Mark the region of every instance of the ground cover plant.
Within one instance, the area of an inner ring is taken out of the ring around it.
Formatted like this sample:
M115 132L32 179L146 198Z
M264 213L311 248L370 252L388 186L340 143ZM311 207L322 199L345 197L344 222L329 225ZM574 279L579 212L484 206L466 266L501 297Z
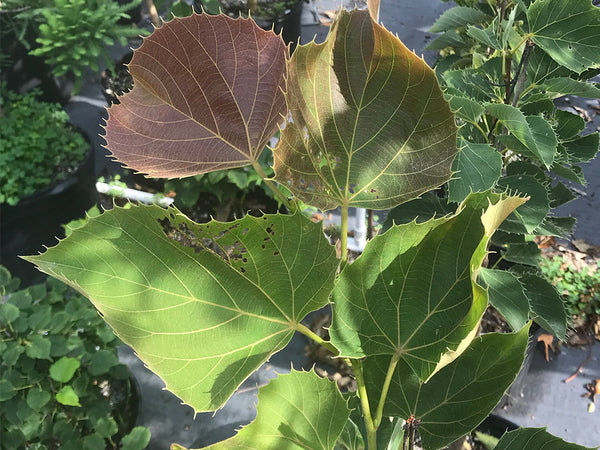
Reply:
M132 390L132 382L128 369L118 361L117 348L118 340L87 299L64 284L52 279L46 283L19 289L19 280L12 277L4 267L0 266L0 431L2 436L1 449L81 449L113 449L117 447L132 450L145 448L150 438L149 431L143 427L133 428L138 399Z
M424 449L441 448L475 428L493 409L521 369L532 319L563 339L568 325L563 303L553 287L535 272L500 272L489 266L487 247L502 226L528 249L526 234L538 229L546 214L537 200L542 169L513 172L500 183L503 158L536 161L550 169L556 159L591 150L577 139L579 117L561 116L566 122L550 123L543 110L521 121L502 95L478 109L475 102L462 101L485 117L495 139L514 146L510 154L485 142L466 142L467 124L455 122L456 102L447 100L434 71L377 22L377 2L370 2L370 11L340 11L325 43L299 46L291 58L280 37L258 28L251 20L199 14L169 22L144 41L129 64L135 87L110 109L105 138L114 157L129 167L153 177L180 178L223 169L251 166L291 213L248 217L229 222L194 223L176 209L147 206L116 208L91 219L55 247L38 256L26 257L43 271L71 285L88 297L115 331L165 383L167 388L198 412L219 409L245 379L299 332L330 350L353 369L358 391L341 393L333 382L309 372L290 371L260 388L256 420L214 448L414 448L417 434ZM384 209L406 205L396 217L412 216L406 223L392 223L386 232L373 238L355 261L347 262L348 207ZM600 66L600 56L587 51L588 36L600 33L595 27L579 38L569 20L546 38L546 26L526 30L528 38L562 42L565 34L589 66ZM301 214L299 202L325 210L342 208L340 257L324 236L322 226ZM577 449L540 429L521 429L503 436L497 448L516 448L525 441ZM486 156L499 150L498 179L478 183L478 172L455 164L479 150ZM516 331L477 336L480 319L491 301ZM329 341L323 340L302 323L307 314L329 304L334 312ZM521 1L512 8L553 24L556 2L538 0L529 6ZM280 127L280 139L273 151L274 177L269 179L258 161L265 145ZM565 64L562 48L540 46L548 64ZM426 193L448 183L450 202ZM575 79L563 83L588 88ZM585 13L597 19L590 3ZM562 130L560 143L553 128ZM467 106L456 112L460 120Z

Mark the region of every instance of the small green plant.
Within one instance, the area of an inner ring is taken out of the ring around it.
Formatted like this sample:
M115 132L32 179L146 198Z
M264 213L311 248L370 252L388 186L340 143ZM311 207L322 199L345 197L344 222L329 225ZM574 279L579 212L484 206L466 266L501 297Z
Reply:
M23 289L18 288L19 280L12 278L7 270L0 265L0 425L2 449L30 448L35 449L79 449L84 448L117 449L119 444L130 450L146 448L150 436L148 430L143 427L132 428L137 408L137 398L132 391L132 383L128 369L118 361L116 345L120 342L87 300L75 291L51 279L46 283Z
M110 68L112 62L107 47L117 41L125 45L127 38L145 34L145 30L118 24L120 19L129 17L126 12L142 0L134 0L130 3L119 5L115 0L54 0L52 5L37 9L36 13L40 15L39 35L36 40L38 46L29 53L33 55L40 56L52 67L54 75L58 76L69 75L74 77L74 92L80 89L84 73L89 68L98 72L98 62L102 57Z
M200 2L206 10L212 13L218 13L219 9L231 17L247 17L250 13L253 17L274 19L284 14L297 4L299 0L208 0L204 0Z
M166 387L199 412L220 409L245 379L300 332L332 352L352 369L358 390L342 394L335 383L309 372L293 370L259 389L257 419L229 439L210 448L414 449L417 433L425 449L440 449L477 427L500 400L522 367L532 319L563 339L567 330L564 305L552 286L536 274L515 275L485 267L488 246L498 229L506 223L515 231L537 229L544 217L524 181L535 182L540 171L516 166L510 182L498 184L504 156L493 157L492 172L478 172L485 164L453 171L453 161L471 162L471 150L496 151L490 144L466 148L454 115L434 71L377 22L378 1L369 1L370 11L340 11L325 42L298 46L291 57L281 37L259 28L252 20L202 14L171 20L144 41L129 65L135 87L110 109L105 138L114 158L151 177L182 178L220 170L251 166L291 213L249 216L230 222L195 223L175 208L148 206L112 209L92 219L43 255L26 257L43 271L83 291L117 332L166 383ZM347 257L349 207L381 210L414 203L410 219L369 240L362 254L351 263ZM550 164L558 150L558 140L551 146L546 118L534 116L515 129L530 153ZM322 226L300 213L299 202L324 210L341 209L340 257L325 237ZM524 448L528 441L576 450L540 429L520 429L500 439L496 449ZM538 0L530 6L538 21L522 42L547 34L545 23L554 23L558 0ZM514 333L477 335L481 318L491 302L512 326ZM436 216L434 208L421 209L419 199L454 178L463 180L450 191L460 197L452 206L439 199L428 204L447 207ZM560 41L570 35L577 51L600 34L596 26L575 34L567 16L550 39ZM329 305L334 313L327 341L303 323L309 313ZM274 176L269 178L259 160L267 141L280 129L280 139L273 150ZM503 96L475 111L481 116L489 109L489 131L500 132L492 115L508 111ZM538 57L561 58L562 52L540 45ZM589 2L579 2L589 7L581 13L595 23L600 15ZM188 46L171 36L192 36L198 45ZM600 68L600 52L592 53L587 65ZM563 135L577 140L577 125ZM290 191L290 199L275 183Z
M0 178L2 182L0 189L0 203L15 205L23 198L62 180L80 165L88 151L89 144L80 132L70 125L68 115L59 104L46 103L37 100L35 91L22 95L0 88Z
M554 284L559 292L564 296L567 313L572 317L580 317L585 320L600 315L600 261L597 261L595 266L584 266L581 270L577 270L563 258L557 255L550 259L543 259L540 265L541 271L545 278Z

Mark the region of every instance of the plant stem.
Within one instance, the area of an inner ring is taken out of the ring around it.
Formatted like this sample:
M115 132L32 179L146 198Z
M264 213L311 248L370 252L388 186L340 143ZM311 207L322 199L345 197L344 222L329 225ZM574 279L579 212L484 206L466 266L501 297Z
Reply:
M285 196L269 178L266 174L263 169L257 161L252 161L252 165L255 170L269 188L279 200L284 205L291 211L294 212L298 209L296 204L285 197Z
M374 423L372 417L365 383L362 370L362 364L360 360L352 360L352 366L357 384L357 389L360 401L367 433L367 450L377 450L377 438L376 434L377 428Z
M330 343L319 336L303 324L299 323L295 329L299 332L303 334L316 342L327 349L331 352L336 356L339 354L339 350Z
M345 264L346 264L348 255L347 254L348 225L348 212L349 208L346 204L341 207L341 238L340 236L341 242L341 265L342 269Z
M378 428L381 422L383 415L383 411L385 402L394 372L400 357L395 353L391 359L383 386L381 395L379 401L375 416L373 420L374 427Z
M514 91L513 97L512 106L516 106L521 95L523 91L526 79L528 63L532 52L534 47L534 43L528 40L522 56L520 66L520 73L517 75L518 77Z
M146 4L151 20L151 21L155 28L160 28L161 26L161 22L155 5L153 1L154 0L146 0Z

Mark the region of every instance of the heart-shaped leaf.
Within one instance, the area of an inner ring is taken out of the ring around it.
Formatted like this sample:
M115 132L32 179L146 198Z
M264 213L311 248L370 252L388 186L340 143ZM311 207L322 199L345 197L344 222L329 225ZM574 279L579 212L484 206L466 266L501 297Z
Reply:
M333 292L333 322L330 330L332 343L340 350L342 356L358 358L370 355L395 355L404 360L421 379L425 380L440 368L439 364L444 353L457 350L477 325L487 303L487 295L475 282L476 274L484 258L487 242L499 224L523 199L512 197L502 199L495 195L490 198L488 193L470 194L455 215L431 220L422 224L412 223L396 226L369 242L362 255L354 262L346 266L340 275ZM445 358L442 364L447 364L451 359Z
M131 345L146 365L163 379L169 389L197 411L214 410L222 406L239 385L275 352L284 347L306 314L327 304L338 262L334 250L322 232L322 227L301 215L266 215L259 218L249 216L231 223L211 222L199 226L174 209L165 210L157 206L141 206L126 210L117 208L91 219L59 244L42 255L27 258L45 272L73 286L89 298L124 342Z
M261 29L250 19L235 20L223 15L196 14L183 18L176 18L155 31L134 53L129 69L134 81L134 89L121 98L121 104L111 107L105 135L107 146L115 158L129 167L154 177L182 177L223 169L249 165L256 160L282 121L286 110L284 95L288 52L280 36Z
M297 48L290 62L287 99L290 112L274 155L275 178L287 187L302 201L322 209L332 209L339 205L383 209L396 206L446 182L450 178L452 161L456 153L456 128L453 115L438 84L435 74L424 61L411 52L389 31L372 21L368 11L342 11L330 31L327 41L322 44L311 43Z
M528 341L528 325L517 333L511 334L490 333L476 338L461 356L434 375L425 383L420 380L403 361L400 361L393 374L384 409L384 415L408 418L411 414L421 421L418 430L422 440L423 448L432 449L442 448L473 429L486 418L502 397L508 388L514 381L522 365ZM367 358L364 365L365 371L371 375L368 385L369 398L379 398L388 367L389 357L377 356ZM528 448L517 446L513 448Z
M537 0L528 7L527 17L533 41L552 57L557 62L573 71L580 73L591 67L596 68L600 67L600 52L598 46L600 39L600 9L594 6L590 0L573 1L569 0Z
M350 413L345 401L335 383L320 377L313 372L303 372L293 371L289 374L280 375L259 390L256 420L239 431L234 437L207 448L212 450L225 449L272 449L299 448L328 450L333 448L347 421Z

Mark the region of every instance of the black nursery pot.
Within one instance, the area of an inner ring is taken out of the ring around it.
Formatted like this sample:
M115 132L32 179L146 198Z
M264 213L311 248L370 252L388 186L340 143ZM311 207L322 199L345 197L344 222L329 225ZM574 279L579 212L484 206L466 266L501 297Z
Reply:
M299 41L301 34L301 22L304 0L300 0L293 6L289 12L275 19L274 24L274 32L278 34L281 32L283 40L287 44L291 44L290 49L293 52ZM273 22L261 23L260 19L257 19L257 24L263 28L270 29Z
M93 151L90 147L85 159L78 169L61 182L24 198L15 206L5 204L1 205L0 224L0 263L9 269L13 276L20 278L22 287L41 282L46 277L30 263L18 257L36 254L44 250L44 246L50 247L58 243L57 239L65 236L62 225L84 216L86 211L99 201L95 185L94 162Z

